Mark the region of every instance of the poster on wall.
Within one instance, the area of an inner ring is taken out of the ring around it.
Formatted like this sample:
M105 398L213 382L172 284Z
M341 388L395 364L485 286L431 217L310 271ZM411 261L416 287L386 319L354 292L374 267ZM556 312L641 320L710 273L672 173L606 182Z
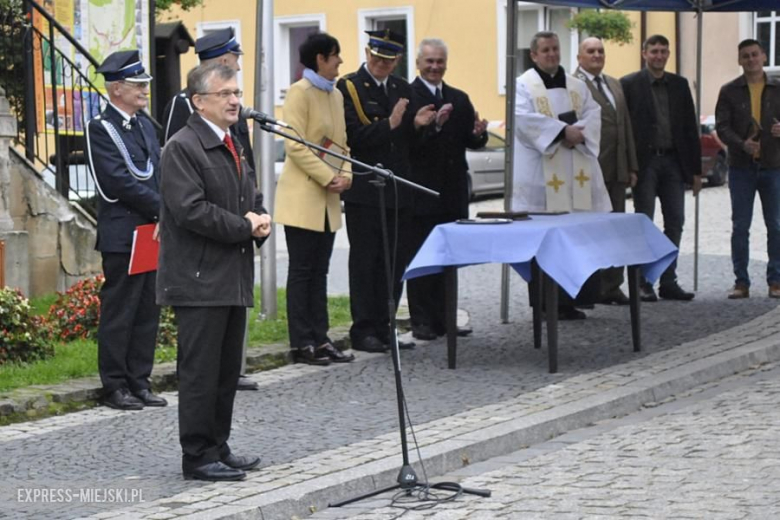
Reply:
M66 37L54 30L54 53L49 44L49 24L43 16L35 12L32 23L42 36L34 47L35 90L38 132L53 133L57 126L62 134L82 134L86 122L101 111L101 93L105 93L102 75L96 73L92 64L79 53ZM93 57L100 64L111 52L138 49L146 70L150 70L149 43L150 34L149 21L149 0L45 0L43 6ZM83 81L73 68L77 69L88 78L94 87Z

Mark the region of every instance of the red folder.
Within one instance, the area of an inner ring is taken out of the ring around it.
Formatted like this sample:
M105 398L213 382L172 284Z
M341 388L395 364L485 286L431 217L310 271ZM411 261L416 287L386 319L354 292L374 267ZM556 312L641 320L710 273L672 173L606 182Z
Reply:
M157 224L149 224L145 225L137 226L133 236L133 241L129 266L128 274L133 275L157 270L158 264L159 246L159 242L153 238L154 230Z

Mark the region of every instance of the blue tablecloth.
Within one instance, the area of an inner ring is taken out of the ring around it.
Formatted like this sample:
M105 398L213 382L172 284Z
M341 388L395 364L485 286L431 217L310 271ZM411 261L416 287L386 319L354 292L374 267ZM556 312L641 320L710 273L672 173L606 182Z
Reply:
M678 252L673 243L643 214L629 213L573 213L562 215L532 216L530 220L518 221L507 224L466 224L450 223L437 226L430 234L404 274L405 280L443 271L446 266L463 266L487 263L508 263L528 282L531 276L530 262L534 257L543 271L550 276L571 296L576 296L589 276L599 269L615 266L640 265L644 278L654 283L675 258Z

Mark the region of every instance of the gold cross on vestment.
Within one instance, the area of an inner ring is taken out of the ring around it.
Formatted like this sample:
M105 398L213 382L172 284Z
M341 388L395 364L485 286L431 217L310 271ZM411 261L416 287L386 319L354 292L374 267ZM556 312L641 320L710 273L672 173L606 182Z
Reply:
M579 183L580 184L580 188L583 188L585 183L590 180L590 177L585 174L584 170L581 169L579 173L575 178Z
M555 193L558 193L561 186L562 186L566 183L565 182L557 177L557 173L552 175L552 180L548 181L546 184L554 189Z

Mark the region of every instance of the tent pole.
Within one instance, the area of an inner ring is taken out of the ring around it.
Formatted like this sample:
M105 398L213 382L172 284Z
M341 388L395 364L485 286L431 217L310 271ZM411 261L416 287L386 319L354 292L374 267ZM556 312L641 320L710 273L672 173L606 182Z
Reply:
M513 182L514 120L515 90L517 42L516 27L517 10L515 0L506 0L506 56L505 103L506 107L505 126L506 131L505 152L505 178L504 209L509 212L512 208L511 204L513 189ZM500 317L502 323L508 323L509 303L509 264L502 264L501 273L501 284Z
M699 137L701 137L701 108L702 86L702 50L703 28L703 10L700 2L697 13L697 52L696 75L696 86L695 90L696 100L697 126ZM693 287L694 291L698 291L698 276L699 244L700 204L700 195L694 196L695 208L694 247L694 282Z

